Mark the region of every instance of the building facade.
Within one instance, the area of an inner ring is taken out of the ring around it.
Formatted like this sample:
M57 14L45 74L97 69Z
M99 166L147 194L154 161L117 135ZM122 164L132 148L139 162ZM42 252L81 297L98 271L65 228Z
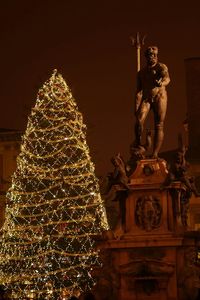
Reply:
M19 155L21 139L22 132L20 131L0 128L0 228L1 228L4 222L4 217L6 201L8 201L8 199L6 199L6 194L11 183L11 178L16 168L16 160L18 153Z

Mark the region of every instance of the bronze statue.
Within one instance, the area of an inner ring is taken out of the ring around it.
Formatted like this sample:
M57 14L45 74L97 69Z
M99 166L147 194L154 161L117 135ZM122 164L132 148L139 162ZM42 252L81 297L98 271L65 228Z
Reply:
M198 192L195 182L195 178L188 171L190 166L185 157L187 148L183 145L179 148L175 154L174 162L171 165L169 169L168 181L170 183L174 181L179 181L184 184L185 188L189 197L190 196L193 192L196 197L200 196L199 190Z
M114 168L113 179L115 182L115 184L118 184L127 189L129 189L128 182L128 178L126 172L126 167L123 159L120 153L119 152L116 156L111 159L111 161L115 169Z
M192 195L192 192L196 197L200 196L199 190L198 192L195 182L195 178L189 173L189 164L186 160L186 153L187 149L183 143L182 138L183 137L179 134L178 140L179 142L179 148L178 148L176 153L175 154L174 161L172 161L172 163L169 167L169 171L168 176L166 180L166 186L170 187L171 184L176 181L181 182L181 188L179 192L177 189L172 190L171 192L180 203L174 202L178 204L176 204L176 214L180 214L181 216L182 225L186 227L188 226L188 214L190 203L190 199ZM179 203L180 205L180 211L179 208Z
M143 129L144 123L149 112L152 108L154 114L155 134L154 139L153 152L152 157L157 159L160 148L162 144L164 135L163 128L164 121L166 113L167 105L167 93L165 87L169 84L170 80L167 66L165 64L158 62L158 49L155 45L150 47L148 47L145 53L147 64L144 68L139 71L137 75L136 105L135 110L136 121L135 128L135 136L136 138L135 143L136 147L141 147Z

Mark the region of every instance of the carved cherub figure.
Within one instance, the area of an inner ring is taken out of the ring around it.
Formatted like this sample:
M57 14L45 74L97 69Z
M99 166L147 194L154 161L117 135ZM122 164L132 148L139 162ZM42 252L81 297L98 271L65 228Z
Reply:
M186 153L186 149L185 146L181 146L183 147L177 151L174 162L171 166L169 171L169 179L170 181L174 181L177 180L182 182L185 186L188 193L195 193L193 194L197 197L200 196L200 194L197 189L195 184L195 180L193 176L190 175L188 171L189 167L189 163L187 162L185 157Z
M112 178L115 184L119 184L126 188L127 189L129 189L128 184L128 178L126 172L126 167L123 159L120 153L119 152L116 156L111 159L111 161L114 167L114 171L112 175L113 178Z

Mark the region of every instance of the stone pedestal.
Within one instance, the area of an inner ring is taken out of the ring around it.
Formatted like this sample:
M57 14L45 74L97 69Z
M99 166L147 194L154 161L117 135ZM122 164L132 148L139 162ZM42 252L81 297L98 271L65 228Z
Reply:
M98 244L102 256L103 266L96 275L97 281L94 291L97 299L114 300L162 300L185 300L187 293L192 294L193 300L197 291L197 287L191 288L191 284L195 279L194 268L197 243L197 239L190 235L185 236L187 229L185 218L187 213L184 208L185 203L180 203L180 194L185 187L179 182L175 182L167 186L167 178L168 174L165 160L146 159L138 162L136 169L129 177L129 190L126 197L118 200L124 202L120 207L124 208L120 213L120 219L114 231L107 234L108 238ZM190 258L193 252L195 257Z

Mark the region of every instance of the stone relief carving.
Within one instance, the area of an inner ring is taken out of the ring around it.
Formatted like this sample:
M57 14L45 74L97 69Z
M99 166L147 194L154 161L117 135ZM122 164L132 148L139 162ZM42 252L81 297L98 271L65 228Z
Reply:
M136 203L135 216L135 221L137 226L147 231L150 231L160 226L161 218L162 214L162 210L159 199L156 198L150 195L148 196L144 196L139 198Z

